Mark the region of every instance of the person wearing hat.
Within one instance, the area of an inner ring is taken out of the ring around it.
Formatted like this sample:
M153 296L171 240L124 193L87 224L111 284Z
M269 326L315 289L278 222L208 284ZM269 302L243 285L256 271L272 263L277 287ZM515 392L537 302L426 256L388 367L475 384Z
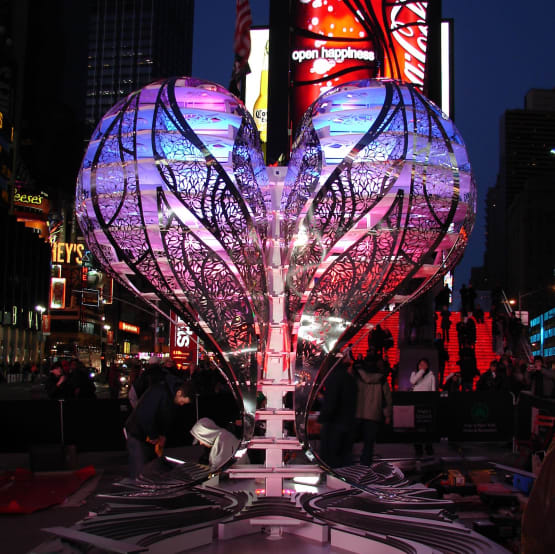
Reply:
M194 437L193 444L200 444L210 449L209 460L210 471L215 471L228 461L236 451L240 443L239 439L230 432L225 429L219 427L215 422L210 419L205 417L198 420L189 432Z
M166 436L173 420L175 407L189 404L193 396L192 385L172 376L149 387L139 400L135 408L125 423L124 432L127 442L127 447L129 458L129 468L130 478L135 480L139 478L146 463L162 455L166 440Z

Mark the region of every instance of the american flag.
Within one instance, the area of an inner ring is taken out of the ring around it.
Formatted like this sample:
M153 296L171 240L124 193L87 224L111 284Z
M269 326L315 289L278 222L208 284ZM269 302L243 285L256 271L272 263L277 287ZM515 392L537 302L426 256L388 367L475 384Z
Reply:
M236 23L234 39L234 50L239 63L239 68L241 68L247 63L251 48L250 31L252 20L249 0L236 0Z
M235 58L229 90L238 96L241 96L241 82L244 76L251 71L248 65L248 60L251 48L250 31L252 20L249 0L236 0L236 22L234 38L234 46Z

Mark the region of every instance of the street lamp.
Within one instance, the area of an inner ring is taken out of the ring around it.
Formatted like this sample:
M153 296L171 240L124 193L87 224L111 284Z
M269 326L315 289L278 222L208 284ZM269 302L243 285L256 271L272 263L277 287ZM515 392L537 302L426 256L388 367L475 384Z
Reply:
M519 290L518 295L518 308L520 313L521 311L521 307L522 299L535 294L539 292L543 292L549 290L553 291L554 289L555 291L555 285L547 285L534 290L522 293ZM513 304L516 302L512 299L509 303Z

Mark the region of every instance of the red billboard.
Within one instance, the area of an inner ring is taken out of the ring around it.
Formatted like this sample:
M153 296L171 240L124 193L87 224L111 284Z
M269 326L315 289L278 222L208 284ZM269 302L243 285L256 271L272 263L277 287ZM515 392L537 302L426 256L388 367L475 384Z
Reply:
M172 311L170 314L171 319L170 328L170 355L180 369L190 367L196 366L198 354L198 340L188 325L184 322Z
M364 3L353 0L294 0L292 41L289 61L291 69L292 84L291 115L293 126L297 125L306 109L323 93L330 88L349 81L379 77L393 78L415 84L426 93L426 69L429 16L428 2L408 0L368 0Z

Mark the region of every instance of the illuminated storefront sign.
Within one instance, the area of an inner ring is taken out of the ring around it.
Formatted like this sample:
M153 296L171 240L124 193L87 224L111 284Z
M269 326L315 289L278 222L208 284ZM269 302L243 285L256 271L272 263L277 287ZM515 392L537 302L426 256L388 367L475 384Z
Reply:
M57 242L52 244L52 264L74 264L81 265L82 263L83 255L85 251L85 245L80 243L73 243Z
M140 327L135 325L133 325L123 321L119 321L118 328L123 331L130 333L139 335L140 333Z
M36 208L41 207L45 198L40 194L29 194L21 192L16 192L14 195L14 205L29 206Z
M65 306L66 284L66 278L51 278L50 297L50 309L63 309Z
M291 115L293 127L298 124L303 113L325 91L339 84L355 80L379 77L395 78L415 85L426 93L426 70L429 2L406 0L370 0L363 5L339 0L329 0L325 2L310 2L295 0L293 11L293 31L290 54L290 64L292 79Z
M175 313L171 312L170 335L170 355L179 367L186 365L196 365L198 352L198 342L197 338L193 333L189 326L180 319Z
M51 320L50 315L46 314L42 314L42 331L43 335L50 335L51 325Z

